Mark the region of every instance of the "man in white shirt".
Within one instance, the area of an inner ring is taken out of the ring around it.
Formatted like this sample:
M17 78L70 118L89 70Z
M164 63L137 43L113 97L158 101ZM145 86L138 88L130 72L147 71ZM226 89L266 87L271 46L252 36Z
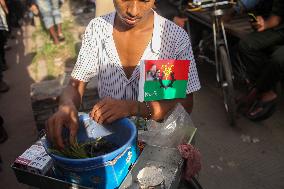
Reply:
M138 115L148 119L162 120L167 113L174 108L177 103L181 103L189 113L192 111L193 99L192 93L200 89L200 85L192 50L188 34L181 28L172 22L160 16L153 11L154 0L132 0L128 1L120 0L114 0L115 12L93 19L89 24L86 29L81 49L68 86L64 91L60 99L59 110L48 120L46 129L48 138L60 148L64 147L61 136L62 128L67 127L70 131L70 143L73 144L78 128L78 108L81 102L85 87L88 81L92 78L98 76L98 90L101 100L95 105L89 115L99 123L110 123L120 118ZM191 61L189 75L187 90L187 97L184 99L179 99L144 102L138 102L139 65L140 61L145 59L182 59Z

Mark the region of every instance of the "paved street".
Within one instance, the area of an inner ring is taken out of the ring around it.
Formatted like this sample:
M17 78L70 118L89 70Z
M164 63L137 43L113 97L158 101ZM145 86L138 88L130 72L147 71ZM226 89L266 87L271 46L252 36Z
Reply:
M199 180L204 189L284 189L284 119L283 115L284 105L284 99L281 97L276 113L270 118L262 122L254 123L239 115L236 128L229 126L223 106L221 92L216 86L214 75L214 66L203 63L198 65L200 77L202 85L202 89L195 94L194 107L192 118L198 130L196 140L196 145L199 149L202 155L202 170L199 176ZM12 48L7 54L7 58L9 69L5 73L5 78L8 82L11 88L8 93L0 94L0 113L5 119L5 126L9 135L9 139L4 143L0 145L0 153L3 160L2 170L0 173L0 189L26 189L31 187L18 183L10 166L17 156L24 152L36 139L37 134L35 123L33 119L30 98L30 86L34 81L30 78L27 68L31 64L32 56L30 52L31 27L22 27L22 32L16 32L16 39L8 41Z
M270 118L262 122L255 123L241 116L238 119L236 127L232 128L227 122L221 96L220 91L216 86L214 76L214 66L203 64L199 66L199 71L202 84L202 90L195 95L194 111L192 117L198 130L197 139L197 146L200 150L202 154L202 170L199 179L203 187L209 189L253 189L266 189L270 188L276 189L280 189L284 188L284 163L283 159L284 155L284 122L283 113L284 105L282 96L276 113Z

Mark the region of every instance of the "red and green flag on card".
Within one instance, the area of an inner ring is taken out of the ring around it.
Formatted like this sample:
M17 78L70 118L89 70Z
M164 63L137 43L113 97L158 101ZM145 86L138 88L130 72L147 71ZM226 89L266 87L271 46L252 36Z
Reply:
M153 101L166 99L185 98L186 96L186 92L188 79L188 75L190 67L190 60L145 60L141 62L140 67L139 93L138 101Z

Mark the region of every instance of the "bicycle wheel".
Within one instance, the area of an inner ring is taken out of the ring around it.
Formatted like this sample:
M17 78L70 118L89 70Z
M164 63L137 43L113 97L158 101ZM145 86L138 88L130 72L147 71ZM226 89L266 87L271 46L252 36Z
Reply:
M218 49L219 59L222 71L221 72L221 79L220 81L223 92L223 95L225 108L227 112L228 118L231 125L234 126L236 122L236 108L233 83L232 77L232 73L230 65L229 56L226 50L225 46L221 45Z

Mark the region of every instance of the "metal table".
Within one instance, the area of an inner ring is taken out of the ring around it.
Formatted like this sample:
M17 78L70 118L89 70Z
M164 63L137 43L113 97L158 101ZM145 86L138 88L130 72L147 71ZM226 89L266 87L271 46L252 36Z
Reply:
M184 161L179 154L178 150L174 148L163 148L155 146L146 145L144 149L139 157L137 161L128 174L119 188L122 189L128 188L131 189L137 189L139 188L135 178L140 170L147 165L153 165L157 167L162 168L165 179L165 188L173 189L178 188L180 180L181 170ZM52 173L52 169L47 175L41 175L29 172L26 170L18 168L12 163L12 167L19 182L25 184L38 188L45 189L68 189L72 188L81 189L90 189L87 187L81 186L77 184L67 182L63 180L57 179ZM196 128L191 128L191 136L188 143L192 143L196 132ZM197 186L191 189L199 188ZM138 136L139 139L139 133Z

